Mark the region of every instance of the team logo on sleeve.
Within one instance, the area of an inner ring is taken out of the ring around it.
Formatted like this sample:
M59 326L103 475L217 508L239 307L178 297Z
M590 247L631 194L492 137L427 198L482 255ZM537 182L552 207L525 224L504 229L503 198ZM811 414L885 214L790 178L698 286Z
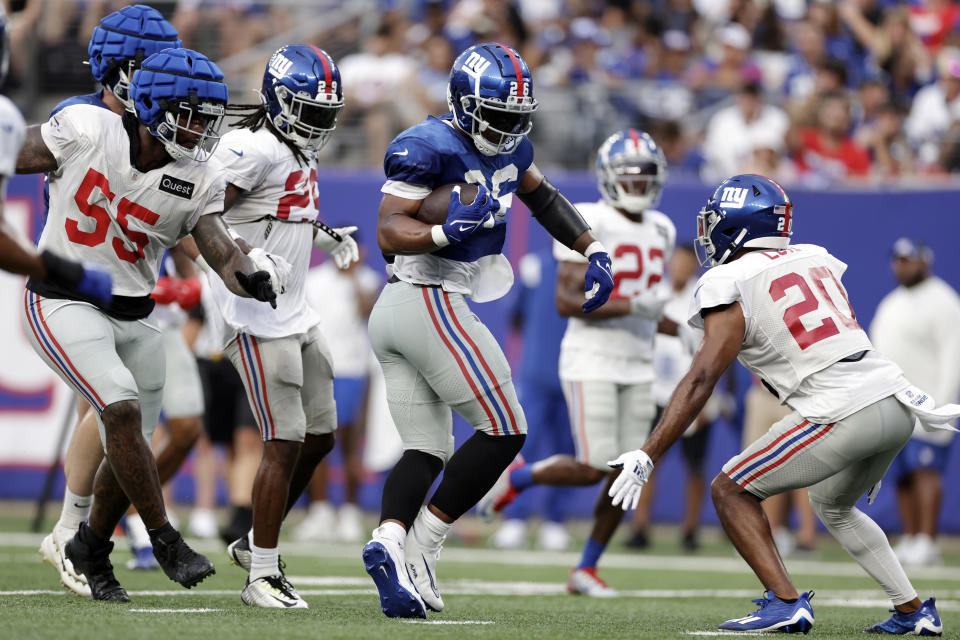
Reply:
M191 199L195 188L195 184L164 174L161 179L159 187L160 190L185 199Z

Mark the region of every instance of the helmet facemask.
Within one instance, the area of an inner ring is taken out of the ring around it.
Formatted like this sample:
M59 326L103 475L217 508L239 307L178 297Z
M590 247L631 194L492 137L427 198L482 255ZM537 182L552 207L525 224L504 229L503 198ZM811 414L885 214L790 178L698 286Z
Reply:
M491 156L499 154L512 153L522 139L528 135L532 128L532 115L538 108L538 102L530 96L515 97L511 96L506 103L497 99L472 96L461 96L460 101L461 108L471 121L470 134L477 148L485 155Z
M613 205L630 213L639 214L654 206L659 201L665 179L665 169L655 161L640 161L632 160L622 155L618 155L602 166L603 191L606 197Z
M113 85L107 87L116 98L122 103L126 110L136 113L135 106L130 91L130 83L134 73L141 65L144 58L142 51L137 51L136 57L117 61L111 65L117 74L117 78Z
M190 100L182 100L172 108L167 106L162 110L163 118L155 127L155 134L164 145L167 151L175 160L190 159L199 162L205 162L211 157L220 139L219 131L224 116L225 108L223 104L208 101L200 102L192 95Z
M312 151L319 151L327 142L335 129L344 104L342 98L338 100L335 93L320 93L316 99L305 92L294 94L290 89L278 83L273 87L281 110L272 120L280 134L302 149ZM267 102L261 93L261 101Z

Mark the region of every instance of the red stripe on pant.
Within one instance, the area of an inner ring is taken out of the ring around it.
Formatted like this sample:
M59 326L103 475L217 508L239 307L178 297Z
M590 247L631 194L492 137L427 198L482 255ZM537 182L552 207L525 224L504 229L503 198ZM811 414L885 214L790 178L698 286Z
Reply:
M261 434L266 439L270 439L271 437L268 431L268 426L266 423L266 417L256 397L256 388L251 377L251 369L244 352L244 346L241 341L241 335L238 334L236 338L237 345L239 350L247 383L248 395L248 400L252 403Z
M503 406L510 421L510 428L505 427L506 434L519 434L519 430L517 426L516 419L509 404L506 399L499 384L479 349L468 333L462 327L453 309L447 292L443 290L442 294L446 308L447 308L455 326L463 338L470 346L480 363L489 380L491 386L495 391Z
M748 457L741 461L735 466L725 473L732 477L739 469L754 459L762 455L772 449L782 441L794 433L810 424L808 420L803 421L778 437L766 447L752 454Z
M79 373L54 335L50 330L45 320L40 304L41 300L39 296L33 293L35 309L43 327L42 332L49 338L53 345L79 382L92 396L95 400L94 407L97 411L102 413L105 405L103 401L92 386ZM57 365L56 358L52 358L53 362ZM27 312L29 319L29 306ZM40 341L42 347L42 338Z
M275 424L267 395L266 378L263 368L260 352L256 338L249 334L250 343L252 343L254 352L256 356L257 368L258 368L261 384L263 403L266 409L267 415L270 425L271 437L276 437Z
M421 290L425 303L434 326L442 341L453 356L464 377L467 381L474 395L480 404L491 423L493 427L494 435L500 435L495 417L485 401L483 396L473 380L459 354L446 336L434 310L426 287L420 289Z
M784 456L767 466L759 470L749 477L737 483L744 488L753 481L770 471L780 466L799 452L820 438L831 430L835 423L831 423L824 428L817 431L810 437L800 442Z

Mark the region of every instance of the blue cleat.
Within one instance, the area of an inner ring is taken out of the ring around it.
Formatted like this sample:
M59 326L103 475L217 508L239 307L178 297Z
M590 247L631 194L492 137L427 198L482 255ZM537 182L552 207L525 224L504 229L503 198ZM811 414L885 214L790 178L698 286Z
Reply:
M389 617L398 618L426 618L426 609L423 601L407 572L403 546L396 541L385 536L378 536L379 529L374 531L373 539L363 547L362 556L366 570L373 580L378 590L383 613Z
M750 616L729 620L718 626L722 630L749 631L774 631L788 633L809 633L814 623L814 613L809 600L815 595L813 591L802 593L796 602L788 603L776 597L771 590L764 592L763 597L752 601L760 607Z
M127 570L150 571L161 569L154 555L152 547L132 547L133 558L127 561L126 566Z
M893 609L893 615L885 621L871 626L863 630L867 633L927 636L941 636L943 629L942 623L935 606L935 598L931 597L915 612L908 614L900 613Z

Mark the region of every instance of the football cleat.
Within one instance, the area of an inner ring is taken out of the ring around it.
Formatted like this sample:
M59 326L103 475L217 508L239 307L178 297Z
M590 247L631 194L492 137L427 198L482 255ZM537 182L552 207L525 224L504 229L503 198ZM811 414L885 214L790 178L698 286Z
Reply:
M231 563L249 572L251 568L252 560L252 553L248 536L245 534L228 545L226 551L231 560Z
M366 570L376 585L380 597L382 612L389 617L402 618L426 618L425 604L408 574L404 557L404 548L402 543L382 535L380 527L373 532L373 538L363 547L362 556Z
M260 577L251 582L248 577L246 585L241 594L241 601L250 606L269 608L298 608L305 609L309 606L299 595L290 582L282 575Z
M930 636L941 636L943 631L942 623L935 606L935 598L931 597L915 612L906 614L891 610L893 615L885 621L863 629L867 633L903 635Z
M44 538L38 550L44 561L48 562L57 570L61 583L71 591L81 596L90 597L91 591L84 576L77 573L69 559L65 555L65 545L77 532L62 526L58 523L50 534Z
M206 577L215 574L215 567L207 557L197 553L186 544L180 534L174 530L156 538L153 543L153 553L164 572L170 579L189 589L203 581Z
M582 568L575 568L571 570L566 587L568 593L575 595L586 595L591 597L604 598L618 597L619 593L614 589L610 587L597 575L595 567L584 567Z
M744 631L774 631L788 633L808 633L814 625L814 614L810 601L814 595L813 591L802 593L795 603L788 603L775 596L771 590L765 591L762 598L751 600L760 607L752 614L741 618L728 620L719 626L721 630Z
M522 456L518 455L503 472L491 488L480 500L476 506L478 515L485 521L490 522L507 506L513 502L520 493L510 482L510 472L526 465Z
M420 516L414 522L406 538L404 551L408 573L416 589L426 606L436 613L443 610L444 604L438 588L436 569L436 565L443 539L433 545Z
M94 600L125 603L130 601L128 594L115 578L112 565L109 556L114 546L113 542L108 541L105 545L99 548L93 548L80 541L79 534L65 544L64 549L65 556L72 564L77 573L83 575L86 580L90 590L90 594ZM81 529L87 525L83 523Z
M147 571L151 571L158 570L160 567L153 553L152 547L136 547L132 548L133 557L127 561L125 566L128 570Z

